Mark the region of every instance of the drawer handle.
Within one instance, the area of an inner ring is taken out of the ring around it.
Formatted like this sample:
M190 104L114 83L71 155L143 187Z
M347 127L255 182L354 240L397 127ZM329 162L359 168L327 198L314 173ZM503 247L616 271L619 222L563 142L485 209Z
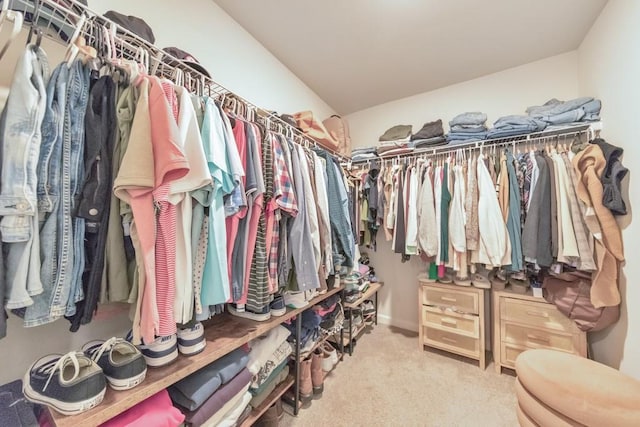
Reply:
M525 314L536 317L548 318L549 317L548 313L544 312L532 311L529 310L525 312L527 313Z
M457 340L443 336L441 337L442 341L449 342L455 344L457 344Z
M455 298L443 296L442 295L441 300L449 302L455 302L453 303L457 302L457 299Z
M550 343L550 339L547 337L543 337L532 334L527 334L527 336L528 340L541 342L544 343L548 344Z
M453 320L454 319L442 318L441 321L442 324L447 324L455 326L457 326L457 321Z

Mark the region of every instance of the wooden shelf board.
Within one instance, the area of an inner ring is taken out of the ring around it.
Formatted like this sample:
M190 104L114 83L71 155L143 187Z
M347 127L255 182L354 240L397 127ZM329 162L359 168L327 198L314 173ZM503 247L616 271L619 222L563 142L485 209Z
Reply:
M103 402L96 407L86 412L72 416L66 416L51 410L51 417L57 427L97 426L112 418L162 390L256 338L329 297L341 291L344 287L340 286L314 298L306 307L295 309L288 308L285 315L278 317L274 317L264 322L258 322L224 313L204 322L207 345L201 353L188 357L181 355L173 362L167 366L156 368L148 368L145 380L139 385L132 389L124 391L115 391L108 386Z
M255 408L251 411L249 416L245 419L241 425L241 427L247 427L251 426L279 399L288 389L294 385L295 379L291 374L284 381L275 388L268 398L263 401L262 404Z
M358 306L366 300L371 298L375 293L379 291L383 284L383 282L375 282L370 284L367 290L359 299L354 302L350 303L345 303L344 306L346 308L352 309Z

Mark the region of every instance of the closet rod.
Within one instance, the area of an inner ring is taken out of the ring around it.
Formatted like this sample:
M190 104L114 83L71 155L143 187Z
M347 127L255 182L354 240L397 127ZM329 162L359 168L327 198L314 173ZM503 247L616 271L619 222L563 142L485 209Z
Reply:
M402 159L437 156L441 156L461 151L466 151L475 150L481 151L485 149L491 150L495 147L514 145L519 145L529 143L535 144L548 139L556 140L562 137L567 138L567 137L576 136L588 133L591 140L594 135L602 129L602 122L594 122L587 124L587 123L576 126L570 126L558 129L558 128L545 131L508 137L462 143L453 145L444 145L420 151L388 156L381 156L379 157L349 162L347 166L358 164L363 164L380 161L386 163Z
M283 120L274 113L260 108L254 104L232 92L209 77L184 63L179 59L133 33L92 10L78 0L1 0L0 4L5 1L9 1L9 9L22 12L25 17L23 26L29 28L36 26L42 31L42 35L64 46L81 24L80 33L85 39L88 45L94 47L101 42L98 38L100 29L115 29L115 49L124 58L139 62L140 56L146 52L149 64L149 73L172 79L175 75L175 70L179 70L186 76L185 83L191 85L190 90L198 89L212 97L217 97L223 100L228 96L245 105L248 114L250 109L271 130L275 130L269 123L275 123L280 131L286 128L286 135L297 135L297 139L305 141L306 145L321 148L340 160L345 161L350 160L334 150L321 146L318 142ZM263 111L262 116L257 111Z

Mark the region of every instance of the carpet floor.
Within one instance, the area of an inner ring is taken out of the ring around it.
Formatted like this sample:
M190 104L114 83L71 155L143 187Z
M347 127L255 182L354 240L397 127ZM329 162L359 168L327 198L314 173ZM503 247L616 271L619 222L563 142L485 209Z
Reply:
M517 403L514 387L515 378L510 374L496 374L492 363L482 372L474 361L435 350L421 351L418 347L418 334L387 326L379 325L372 329L368 328L355 346L353 357L345 355L344 360L325 379L323 397L312 402L310 408L302 409L296 418L286 413L280 426L432 426L443 427L454 426L511 427L518 426L515 409Z

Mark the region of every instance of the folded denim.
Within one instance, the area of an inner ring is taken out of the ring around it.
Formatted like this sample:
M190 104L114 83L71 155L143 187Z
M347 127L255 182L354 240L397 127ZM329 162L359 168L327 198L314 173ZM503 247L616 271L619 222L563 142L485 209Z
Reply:
M485 113L477 112L465 112L454 117L449 123L450 127L457 125L481 125L485 123L487 119L487 115Z
M584 110L586 115L595 113L596 114L600 115L599 114L601 110L601 102L599 99L595 99L581 106L582 110Z
M364 160L377 159L378 157L378 155L373 153L367 153L363 154L360 154L352 155L352 161L360 161Z
M579 108L574 110L568 111L554 115L550 116L543 116L535 117L541 120L550 124L562 124L578 122L582 120L585 114L584 110L581 109L583 108Z
M359 148L353 149L351 154L354 155L360 154L375 153L376 151L376 147L366 147L364 148Z
M494 128L511 128L517 126L525 126L529 127L533 130L543 130L547 125L544 121L531 117L520 115L508 115L500 118L494 122Z
M564 102L553 98L541 106L531 106L526 109L526 113L530 116L536 117L547 116L551 116L574 110L594 100L594 97L580 97Z
M483 124L484 125L455 125L451 127L450 132L451 133L474 133L485 132L487 131L487 127Z
M470 133L450 133L446 136L447 141L458 140L458 141L471 140L481 140L486 139L487 135L486 131L482 132Z
M487 139L503 138L506 137L526 134L540 131L540 129L536 129L529 126L513 126L509 127L495 128L490 130L487 135Z

